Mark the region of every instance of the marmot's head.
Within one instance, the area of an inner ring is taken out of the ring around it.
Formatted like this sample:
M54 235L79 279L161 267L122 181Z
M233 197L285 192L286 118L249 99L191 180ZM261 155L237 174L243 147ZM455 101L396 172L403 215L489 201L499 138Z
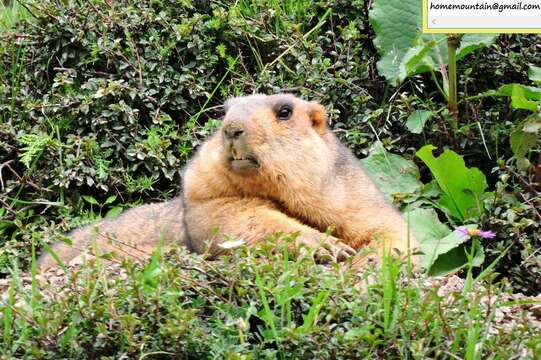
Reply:
M239 175L250 176L259 173L282 173L284 168L291 175L295 168L303 167L307 161L312 165L324 166L329 151L323 139L327 132L325 110L319 103L305 101L288 94L280 95L255 95L230 99L225 104L226 113L221 130L224 154L224 160L231 171Z

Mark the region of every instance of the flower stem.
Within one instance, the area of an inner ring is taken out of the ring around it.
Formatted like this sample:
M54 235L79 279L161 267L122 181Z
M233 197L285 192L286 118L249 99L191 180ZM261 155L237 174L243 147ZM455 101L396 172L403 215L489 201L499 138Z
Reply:
M452 123L451 125L454 132L456 133L458 129L458 113L457 90L457 85L456 62L456 49L459 47L461 35L457 34L447 34L448 52L448 60L449 82L449 88L448 105L452 118Z

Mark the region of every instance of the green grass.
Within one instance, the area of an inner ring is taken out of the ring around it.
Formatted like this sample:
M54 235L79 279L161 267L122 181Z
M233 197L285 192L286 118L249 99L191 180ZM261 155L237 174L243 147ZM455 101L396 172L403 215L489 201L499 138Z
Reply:
M24 2L16 0L12 1L7 1L3 0L5 1L0 1L0 32L8 30L13 28L18 21L29 19L32 17L31 13L27 10L29 9L28 4L26 7L21 4ZM29 4L29 1L25 1L24 3Z
M125 262L111 266L98 258L68 272L58 284L40 286L34 266L26 280L14 263L9 288L4 294L0 310L3 337L0 346L5 357L45 358L117 358L123 354L129 358L187 358L268 359L449 358L473 359L486 358L504 358L522 352L532 359L541 354L538 332L528 321L519 321L506 331L494 321L496 310L504 304L499 298L502 287L469 275L464 287L439 294L437 285L426 283L426 276L412 276L407 266L392 259L384 259L382 268L369 270L360 275L337 264L326 266L315 265L310 255L292 258L285 245L278 245L272 240L256 248L241 248L233 255L211 263L177 248L164 260L157 255L145 266ZM486 296L495 297L493 303L482 300ZM482 278L490 278L488 271Z
M294 27L302 33L305 29L306 24L305 21L307 14L311 13L313 5L313 0L302 0L298 1L292 0L279 1L275 0L238 0L232 8L238 10L243 17L249 21L260 21L264 26L268 26L270 31L276 34L285 36L289 33L288 28ZM270 17L266 19L261 18L261 14L268 11L271 8Z

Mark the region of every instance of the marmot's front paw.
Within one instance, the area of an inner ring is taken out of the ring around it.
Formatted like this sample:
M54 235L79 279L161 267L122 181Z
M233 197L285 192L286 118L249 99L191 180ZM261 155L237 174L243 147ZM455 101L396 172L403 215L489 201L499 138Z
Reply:
M343 261L350 257L354 256L358 253L354 249L344 243L339 239L332 236L321 239L317 239L306 237L297 238L297 244L305 247L314 250L315 254L314 253L315 258L318 263L328 263L332 261Z

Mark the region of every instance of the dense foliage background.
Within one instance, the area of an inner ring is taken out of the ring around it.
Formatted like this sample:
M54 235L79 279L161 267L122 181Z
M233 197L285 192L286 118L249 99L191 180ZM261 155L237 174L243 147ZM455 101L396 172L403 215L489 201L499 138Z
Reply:
M488 264L510 245L510 249L496 270L511 279L515 290L536 294L541 289L540 174L535 172L541 150L539 140L527 155L532 165L528 170L515 166L508 137L527 112L512 110L508 99L475 96L510 82L529 84L528 67L541 65L539 35L500 35L493 45L468 55L459 62L460 120L457 131L451 129L449 112L440 110L446 102L428 74L411 76L396 88L379 75L376 63L379 58L369 17L369 2L332 0L270 1L153 1L118 1L44 2L27 4L27 18L0 32L0 273L15 260L27 267L32 242L140 203L174 196L179 190L179 170L197 146L219 123L223 99L242 94L290 91L327 105L330 125L361 159L378 138L387 150L415 160L421 167L423 180L430 176L414 153L426 143L453 150L464 156L468 165L482 169L496 195L489 214L480 220L483 227L497 231L497 238L485 244ZM419 135L409 132L404 125L409 115L417 109L437 112Z

